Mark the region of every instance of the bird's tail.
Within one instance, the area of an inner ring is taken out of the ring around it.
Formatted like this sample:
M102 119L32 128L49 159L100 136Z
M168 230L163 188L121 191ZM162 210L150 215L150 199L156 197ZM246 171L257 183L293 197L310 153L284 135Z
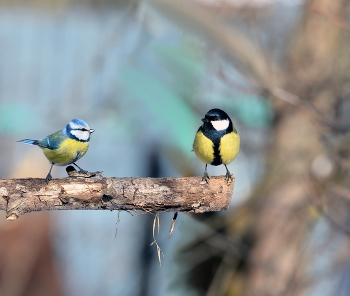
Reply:
M26 144L35 145L39 145L39 144L38 140L26 139L22 139L24 140L20 140L16 142L22 142Z

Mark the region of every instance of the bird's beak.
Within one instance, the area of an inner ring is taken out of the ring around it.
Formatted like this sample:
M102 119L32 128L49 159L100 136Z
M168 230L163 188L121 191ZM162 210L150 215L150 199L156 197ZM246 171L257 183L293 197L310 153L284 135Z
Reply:
M204 122L204 123L208 123L210 120L207 118L205 117L200 120Z
M94 132L95 130L94 129L90 129L90 134Z

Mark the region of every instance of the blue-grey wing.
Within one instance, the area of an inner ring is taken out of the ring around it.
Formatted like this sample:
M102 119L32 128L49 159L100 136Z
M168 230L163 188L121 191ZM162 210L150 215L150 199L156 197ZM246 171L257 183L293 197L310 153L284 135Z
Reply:
M53 134L42 138L43 139L38 140L38 145L43 148L53 149L51 150L53 150L58 148L60 144L66 137L61 131L59 131Z
M26 144L35 145L39 145L39 144L38 140L28 139L22 139L24 140L20 140L16 142L21 142Z

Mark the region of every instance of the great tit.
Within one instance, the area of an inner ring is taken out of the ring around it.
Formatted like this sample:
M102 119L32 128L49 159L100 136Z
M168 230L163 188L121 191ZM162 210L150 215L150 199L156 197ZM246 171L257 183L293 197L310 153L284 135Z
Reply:
M193 146L193 150L200 161L205 164L205 169L203 179L208 183L210 178L207 172L207 165L210 164L216 166L224 164L226 171L226 180L228 181L233 177L226 166L234 160L238 153L240 148L240 137L231 120L227 113L219 109L211 109L206 114L204 118L202 119L203 123L199 128L195 136Z

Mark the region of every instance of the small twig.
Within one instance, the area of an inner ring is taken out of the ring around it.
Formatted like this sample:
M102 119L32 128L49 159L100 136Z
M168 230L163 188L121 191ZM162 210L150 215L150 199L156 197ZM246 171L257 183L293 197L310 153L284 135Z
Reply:
M169 234L168 238L170 238L172 236L174 229L174 228L178 214L178 212L175 212L174 217L173 215L172 221L169 232Z
M294 94L290 93L285 90L278 87L274 87L270 89L269 88L270 93L275 97L288 103L295 106L300 107L304 106L304 102L301 98Z
M89 172L83 173L79 172L72 166L67 166L66 169L66 171L69 177L77 177L90 178L98 176L101 177L103 176L103 171Z
M154 240L153 241L150 245L151 247L154 243L156 245L158 260L161 268L161 257L164 257L164 255L157 241L158 236L160 231L160 222L159 213L155 213L157 214L154 214L154 218L152 231L152 235ZM155 233L156 231L157 229L157 234Z
M118 215L116 225L116 227L114 239L116 239L118 233L118 229L120 221L120 211L118 211Z

